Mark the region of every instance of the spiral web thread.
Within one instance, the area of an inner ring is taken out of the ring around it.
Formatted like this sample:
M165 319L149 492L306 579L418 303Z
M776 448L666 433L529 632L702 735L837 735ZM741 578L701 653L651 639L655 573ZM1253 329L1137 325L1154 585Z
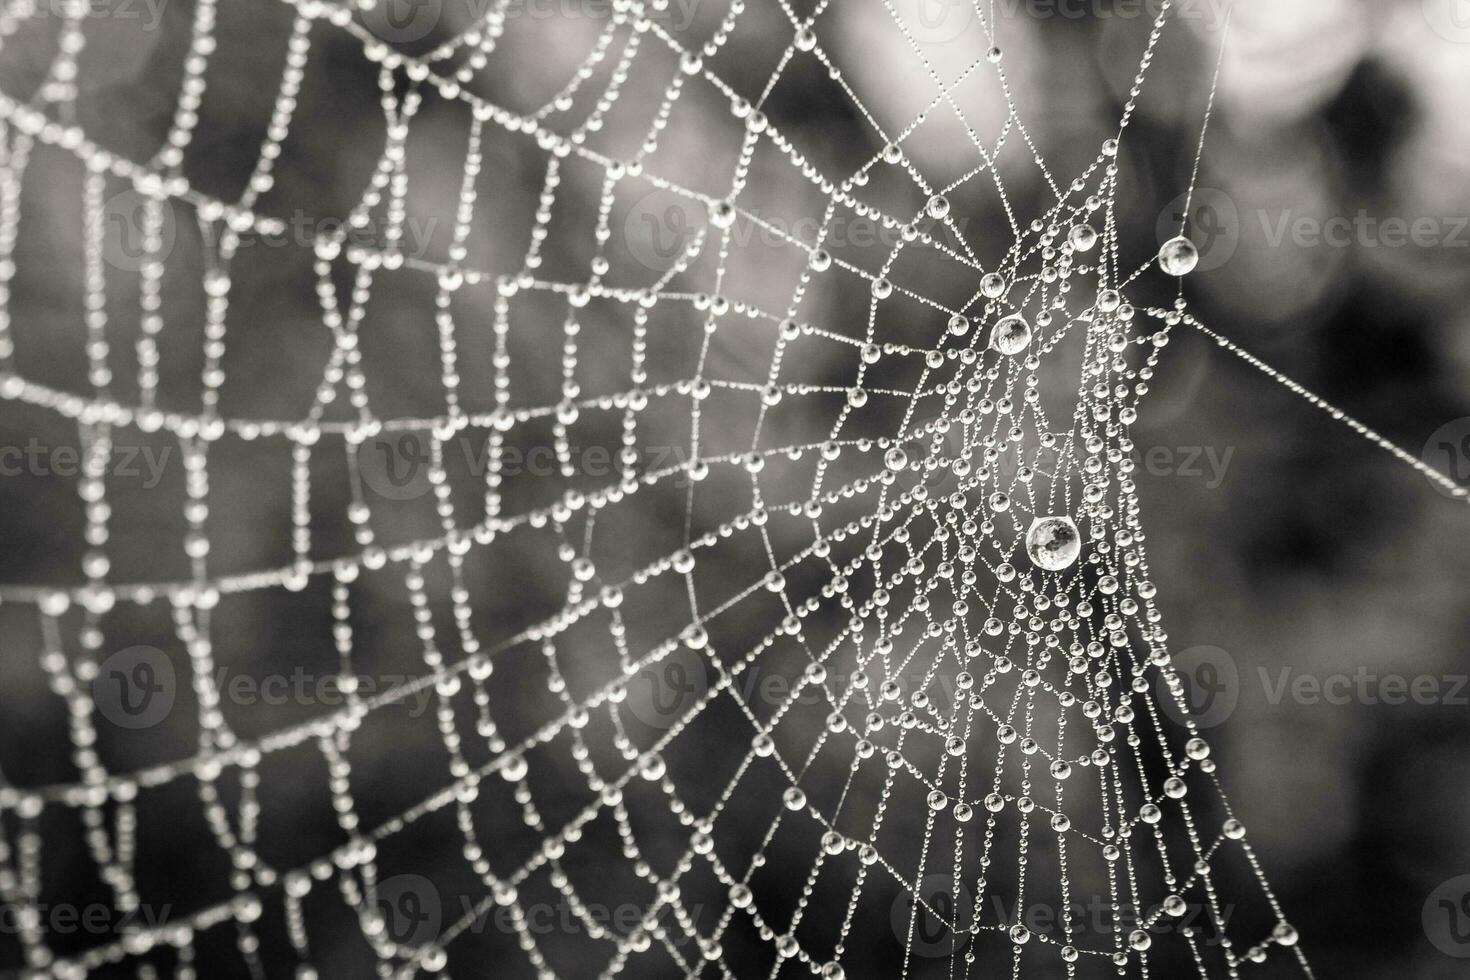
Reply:
M760 944L767 975L867 976L849 954L873 906L885 924L892 894L904 976L938 962L949 975L1147 975L1163 953L1201 976L1243 976L1265 961L1312 972L1226 799L1175 674L1155 605L1127 430L1173 328L1198 325L1185 305L1130 307L1125 293L1158 268L1123 265L1115 212L1117 139L1075 181L1059 182L1043 163L1008 91L1000 57L981 57L953 81L939 78L896 9L885 8L937 92L927 111L961 113L953 92L974 78L1003 87L1010 114L990 142L970 128L975 166L946 186L930 185L904 150L924 122L885 132L822 47L823 1L806 17L777 0L791 35L763 92L739 94L709 67L746 12L736 0L703 51L687 49L637 0L615 4L596 44L558 98L537 112L515 113L472 92L505 26L505 6L422 58L390 50L346 6L294 0L286 69L247 190L234 202L208 197L180 177L216 43L214 2L200 0L169 140L151 161L130 161L95 144L72 121L86 12L67 15L46 78L33 98L0 95L0 267L8 310L23 177L38 146L69 152L85 164L87 354L92 391L65 392L21 376L8 312L0 322L0 396L75 422L86 449L79 488L87 509L85 584L72 588L5 586L0 597L34 609L44 641L40 667L66 706L76 780L0 791L0 881L30 971L67 978L121 966L135 975L224 976L221 955L264 977L270 942L285 936L300 978L317 976L310 919L319 902L345 905L384 976L459 974L733 976L736 947ZM231 419L220 412L232 259L242 239L281 228L263 207L314 45L345 33L378 68L387 140L353 218L382 229L380 247L345 244L341 232L314 242L321 321L332 342L315 403L299 419ZM66 812L120 913L161 900L141 892L135 858L148 796L188 783L231 870L225 896L88 947L55 950L38 911L54 816ZM237 736L219 706L210 619L242 596L328 593L347 706L252 739ZM168 338L161 258L141 265L135 387L116 379L101 251L105 196L123 186L144 195L153 250L164 206L186 208L217 233L206 256L202 403L194 411L159 386L159 348ZM117 610L165 603L198 703L197 749L187 757L119 773L102 766L92 683ZM109 580L107 474L114 433L129 427L174 438L186 464L188 580L139 584ZM377 417L369 403L357 333L376 282L388 274L421 276L434 290L444 410L435 417ZM290 448L293 562L246 573L210 573L210 456L244 440ZM429 694L447 765L439 790L380 823L360 823L351 747L373 715ZM886 149L839 181L818 173L761 109L788 67L802 57L820 61ZM408 134L427 99L467 105L465 166L450 254L439 262L403 253ZM511 274L489 274L467 261L484 146L515 136L538 144L546 174L528 251ZM454 839L477 892L432 935L404 939L385 920L379 865L398 838L436 819ZM312 862L276 867L257 845L272 756L306 751L325 768L341 844ZM738 118L743 142L725 195L702 194L660 177L651 163L678 97L709 85ZM366 439L408 431L427 440L438 534L381 543L354 452ZM655 187L696 203L710 218L664 277L612 282L604 256L614 202ZM474 609L473 563L551 544L564 568L561 608L504 637ZM367 580L393 580L412 608L423 672L383 691L359 692L352 681ZM582 278L539 276L563 169L579 161L602 171L594 261ZM732 230L755 221L802 257L803 271L784 311L728 299ZM741 205L758 147L826 199L816 240L799 241ZM682 505L683 545L620 571L596 546L632 503L658 491ZM635 158L616 161L593 147L635 64L659 55L674 68ZM557 301L563 312L538 324L547 347L561 341L559 395L516 406L510 332L528 295ZM970 181L993 183L1009 222L1011 242L998 266L984 267L942 197ZM520 428L549 425L561 481L551 501L520 508L502 456ZM482 412L460 372L458 297L493 296L493 389ZM312 541L319 460L346 457L354 551L324 556ZM625 390L584 396L575 378L600 341L579 328L588 307L616 316L631 365ZM823 238L845 211L905 232L877 270L828 254ZM573 912L595 952L580 968L560 966L557 942L531 928L528 894L550 890ZM642 914L628 931L593 920L581 861L621 866ZM853 331L801 319L803 294L825 276L867 291L867 319ZM570 433L595 417L620 431L617 479L577 484ZM1033 519L1065 514L1081 528L1082 559L1057 572L1032 564L1024 542ZM1034 219L1013 212L993 162L1020 143L1055 201ZM773 343L768 365L737 381L706 369L717 336L759 330ZM688 413L688 450L674 465L642 468L645 417L661 406ZM707 679L669 720L635 716L629 705L672 666ZM976 285L960 307L906 288L898 258L907 250ZM748 449L714 452L701 443L702 408L721 399L755 417ZM661 383L649 340L660 310L699 352L693 373ZM455 492L444 447L463 432L485 441L488 467L471 489L478 515ZM870 173L899 171L927 202L918 214L890 215L862 194ZM545 713L511 733L493 716L489 686L507 675ZM790 381L802 351L836 350L857 366L845 386ZM1046 411L1037 375L1081 351L1071 418ZM503 913L518 947L492 963L462 954L488 913ZM1220 875L1257 883L1262 918L1238 936ZM794 408L829 431L788 446L761 437L768 417ZM1019 310L1032 320L1030 347L1009 358L986 344L997 319ZM483 839L480 807L508 803L535 846ZM752 704L745 680L773 661L797 665L774 704ZM1068 910L1084 887L1106 896L1107 927L1091 930ZM1044 930L996 913L995 898L1015 910L1046 900L1062 913ZM642 596L680 612L673 628L641 629ZM697 294L670 285L712 255L714 278ZM1132 90L1139 92L1171 10L1164 2ZM776 471L805 473L805 493L773 500ZM0 19L0 37L12 39L34 12L12 3ZM690 752L719 792L686 791ZM606 85L579 124L566 108L593 84ZM889 429L874 435L857 418L880 407ZM1423 471L1424 465L1349 418L1356 429ZM893 364L910 369L900 387L873 381ZM650 810L675 828L650 845ZM773 877L795 873L800 894L781 895ZM1293 384L1214 333L1209 334L1285 384ZM558 784L548 811L538 768ZM975 6L988 33L995 11Z

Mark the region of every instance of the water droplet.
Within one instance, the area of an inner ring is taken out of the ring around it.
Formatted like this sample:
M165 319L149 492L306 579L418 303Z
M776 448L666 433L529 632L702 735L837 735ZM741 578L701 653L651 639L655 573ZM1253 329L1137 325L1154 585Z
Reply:
M887 278L881 277L873 281L871 287L872 295L879 299L887 298L892 292L892 284Z
M815 33L809 28L803 28L796 34L795 41L796 48L802 51L807 52L813 50L816 45L817 39Z
M990 299L996 299L1003 295L1006 288L1004 279L996 273L988 273L982 277L980 284L982 295Z
M712 224L721 229L726 229L732 226L736 217L736 209L731 201L719 201L711 204L709 208L709 217Z
M900 471L906 468L908 464L907 454L900 448L895 446L887 451L884 461L888 469L895 471Z
M1177 236L1164 243L1158 254L1159 264L1163 271L1172 276L1181 277L1187 275L1196 268L1199 258L1198 250L1191 240L1183 236Z
M1272 940L1283 946L1295 946L1299 940L1299 936L1296 930L1289 923L1281 922L1272 930Z
M929 198L926 209L929 216L936 220L942 220L950 213L950 203L945 196L937 194Z
M1083 252L1089 251L1095 246L1097 239L1097 233L1091 225L1084 223L1080 223L1071 228L1067 238L1075 250Z
M511 754L505 758L500 771L503 778L510 782L518 782L527 776L528 767L525 758L518 754Z
M1031 339L1031 327L1021 315L1010 315L997 322L992 331L991 344L999 352L1008 356L1014 356L1027 348Z
M1068 516L1049 516L1034 520L1026 536L1027 552L1033 563L1046 571L1061 571L1071 566L1078 559L1081 548L1081 537L1075 522Z

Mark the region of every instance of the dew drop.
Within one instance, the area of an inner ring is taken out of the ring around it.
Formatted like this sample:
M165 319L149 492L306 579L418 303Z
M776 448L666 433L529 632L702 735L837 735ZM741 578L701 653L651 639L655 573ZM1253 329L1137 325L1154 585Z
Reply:
M1160 250L1158 256L1159 265L1164 272L1172 276L1181 277L1187 275L1196 268L1199 258L1198 250L1191 240L1183 236L1177 236L1164 243Z
M1008 356L1013 356L1028 348L1031 338L1031 327L1021 315L1010 315L997 322L992 331L991 344L999 352Z
M1076 525L1069 516L1049 516L1034 520L1026 536L1027 552L1033 563L1046 571L1062 571L1076 562L1081 550L1081 537Z
M722 200L711 204L709 208L709 217L712 224L721 229L726 229L732 226L735 220L736 214L735 207L731 201Z

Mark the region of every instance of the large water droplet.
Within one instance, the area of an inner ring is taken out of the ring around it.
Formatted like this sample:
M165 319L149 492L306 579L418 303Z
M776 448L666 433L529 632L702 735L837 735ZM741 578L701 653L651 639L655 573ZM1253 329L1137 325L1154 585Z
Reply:
M726 199L721 201L712 202L709 207L709 218L712 224L718 228L723 229L730 228L734 223L737 213L734 204Z
M1097 242L1097 231L1089 224L1081 223L1073 226L1069 231L1068 238L1074 249L1083 252L1090 251Z
M992 346L1001 353L1010 356L1018 354L1028 346L1031 339L1031 329L1026 320L1019 315L1010 315L998 321L992 331L991 340Z
M993 299L999 298L1005 291L1005 283L1003 278L995 273L988 273L982 277L980 284L981 292L986 298Z
M1068 516L1049 516L1036 519L1030 527L1026 539L1027 552L1034 564L1047 571L1061 571L1071 566L1079 558L1081 547L1081 537L1075 522Z
M1159 250L1158 261L1163 271L1172 276L1181 277L1187 275L1196 268L1199 258L1198 250L1191 240L1183 236L1177 236L1167 241Z
M936 194L928 199L927 206L927 213L932 219L940 220L946 217L950 211L950 203L945 196Z

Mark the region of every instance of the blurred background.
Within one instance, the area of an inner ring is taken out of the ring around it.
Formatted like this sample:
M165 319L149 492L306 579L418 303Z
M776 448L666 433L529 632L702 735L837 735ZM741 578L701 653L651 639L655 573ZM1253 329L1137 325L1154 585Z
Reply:
M1238 817L1320 976L1458 978L1470 956L1470 508L1204 336L1176 328L1133 430L1143 515L1165 626ZM1178 230L1218 47L1228 28L1215 106L1188 220L1202 259L1185 292L1202 321L1460 483L1470 485L1470 11L1464 0L1186 0L1175 4L1119 154L1120 249L1132 269ZM248 741L319 718L344 704L330 580L228 593L207 616L208 654L191 657L167 599L38 617L32 587L79 588L87 547L78 426L50 409L7 396L0 410L0 600L0 775L18 790L79 780L78 725L106 770L126 773L199 751L202 669L219 698L216 734ZM495 668L474 690L422 690L371 713L343 760L362 828L376 827L450 783L441 718L460 728L473 766L567 710L555 692L589 690L617 672L620 653L600 615L542 643L521 633L566 604L585 530L600 582L615 582L681 546L691 500L695 535L752 506L748 477L726 466L697 487L675 481L630 495L592 531L578 514L549 528L520 527L467 554L458 583L441 557L426 564L420 589L396 562L351 583L352 666L365 699L430 672L429 646L453 663L477 652L456 629L464 608ZM333 343L322 323L314 241L337 234L366 189L387 137L378 74L358 36L318 19L287 132L255 211L282 220L274 233L245 232L232 260L218 411L224 419L298 421L310 411ZM204 815L211 795L257 818L229 832L276 869L299 867L343 844L323 752L310 737L265 759L252 780L178 781L102 810L113 830L137 822L130 863L144 907L121 922L71 806L0 818L0 881L7 896L0 969L25 964L14 889L36 885L51 947L65 955L113 941L119 929L231 898L230 857ZM608 285L715 291L715 252L687 255L710 227L703 203L633 174L599 217L605 170L572 155L543 199L549 154L530 136L486 122L464 261L484 282L452 294L460 400L467 413L491 412L497 375L497 276L518 273L538 220L541 281L586 282L603 222ZM977 6L955 0L833 4L814 23L823 62L797 51L760 108L816 173L847 177L935 98L933 78L956 78L992 45ZM40 0L0 14L0 92L81 127L96 144L139 163L153 159L174 121L198 0L98 0L79 23L70 4ZM586 146L615 160L637 155L680 63L648 33L621 69L632 32L624 5L587 0L509 0L492 50L464 87L562 134L586 128ZM365 395L378 418L436 418L446 411L434 277L413 266L450 255L471 119L463 104L428 91L406 137L402 268L379 270L356 325ZM1114 132L1157 10L1130 0L1000 0L986 5L1011 98L1052 175L1070 181ZM89 395L84 167L72 151L38 142L22 177L7 178L0 227L15 234L4 372L57 391ZM109 176L101 247L115 400L139 405L140 272L155 251L162 262L157 405L198 414L205 389L205 272L218 266L219 226L179 199L164 204L156 249L145 244L145 197ZM461 527L482 519L486 486L482 429L446 443L441 497L419 437L382 436L354 449L328 433L310 455L309 555L324 560L362 550L364 501L371 543L390 547L439 535L446 500ZM870 299L855 277L806 276L807 254L827 199L768 139L756 149L720 291L731 300L861 336ZM296 11L272 0L218 6L201 105L178 171L203 195L238 201L268 135ZM185 448L168 432L116 426L107 471L109 582L168 583L188 580ZM229 431L208 447L210 576L289 568L293 553L292 441ZM609 774L672 727L669 702L706 694L714 677L684 651L620 709L529 755L536 810L551 829L587 805L586 767ZM705 308L665 301L636 323L627 305L596 299L577 312L575 379L584 398L673 384L700 364ZM620 481L622 412L607 410L554 429L554 413L510 432L501 513L515 515ZM425 942L487 891L466 865L453 808L444 807L379 847L379 902L416 911L397 942ZM644 160L644 173L717 198L727 192L746 128L718 88L688 79ZM700 410L703 455L747 450L778 323L732 315L709 340L704 375L724 379ZM902 148L936 187L967 173L1002 132L1009 108L989 65L954 89L956 111L935 109ZM1012 243L996 183L1023 224L1055 199L1014 132L994 168L949 192L952 212L983 263ZM565 296L526 288L507 303L510 405L553 406L564 397ZM296 963L278 893L259 915L197 935L199 977L292 976ZM706 65L740 97L758 99L795 30L782 3L747 3ZM358 16L362 35L409 53L427 52L492 9L470 0L393 0ZM706 812L729 778L710 747L748 739L749 723L725 704L664 752L671 779L692 813ZM609 950L540 878L521 886L549 969L569 977L596 974ZM849 946L848 976L898 975L906 941L897 888L872 888ZM312 957L325 977L370 976L376 961L344 899L305 902ZM497 869L535 854L541 840L499 781L469 809ZM611 927L646 903L613 828L599 826L600 843L567 856L572 875L601 876ZM682 584L668 575L625 597L626 646L644 652L687 623ZM451 948L455 976L534 976L512 928L493 915ZM690 399L658 396L638 420L639 473L688 462ZM843 396L817 391L770 408L760 439L769 448L823 439ZM782 382L843 388L855 377L858 349L803 334L788 351ZM738 536L699 561L699 600L707 609L768 568L758 542ZM828 247L841 262L876 272L896 243L897 229L845 208L828 225ZM57 692L57 652L80 683L121 672L161 693L140 718L104 682L84 723ZM756 901L795 907L816 842L794 834L776 841ZM703 46L733 13L724 0L670 0L647 15L684 46ZM714 846L748 853L780 804L774 771L741 785L749 826L724 827ZM676 858L689 829L629 799L650 864ZM908 253L896 282L946 300L975 286ZM782 652L744 681L769 715L802 666ZM710 647L743 649L783 613L759 595ZM926 202L910 181L878 175L859 197L906 219ZM770 946L747 924L724 939L735 976L769 971ZM879 342L913 342L942 317L917 305L879 323ZM768 504L811 476L812 454L769 462ZM929 929L911 972L947 975L950 937ZM810 523L773 516L769 540L785 556L810 543ZM101 975L173 975L181 957L157 950ZM74 23L85 37L74 80L47 76ZM792 746L809 744L826 711L811 703L786 727ZM377 213L348 243L380 247L389 224ZM629 976L676 976L674 961L637 958ZM724 905L688 886L706 932ZM829 937L846 908L833 903L807 920ZM890 433L897 421L876 404L859 425ZM352 271L340 261L330 276L346 309ZM12 117L3 130L8 175L19 136ZM596 100L621 71L621 96L602 110ZM345 388L324 419L352 419ZM919 833L923 815L894 813L894 825ZM1252 975L1292 976L1275 958Z

